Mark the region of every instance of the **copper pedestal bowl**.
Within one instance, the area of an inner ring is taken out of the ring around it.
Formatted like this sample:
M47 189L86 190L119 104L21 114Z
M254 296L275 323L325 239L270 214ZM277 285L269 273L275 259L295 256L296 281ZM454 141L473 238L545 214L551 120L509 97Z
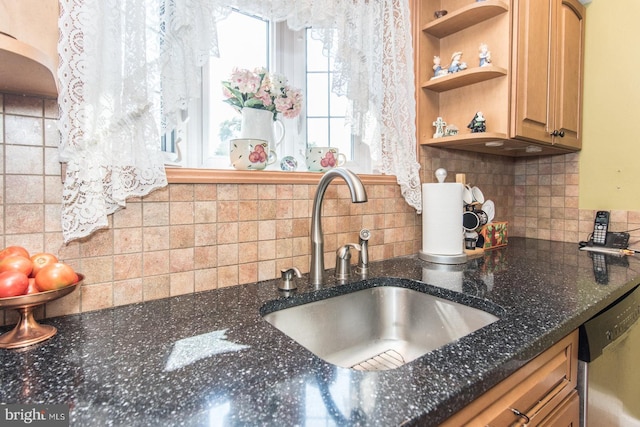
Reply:
M74 291L77 287L81 285L84 279L83 274L78 274L79 280L73 284L60 289L47 291L31 294L4 298L0 298L0 310L13 309L19 313L20 317L18 322L12 330L0 335L0 348L11 349L21 348L39 343L52 337L57 333L57 329L50 325L44 325L40 324L35 320L33 312L38 307L46 303L60 298Z

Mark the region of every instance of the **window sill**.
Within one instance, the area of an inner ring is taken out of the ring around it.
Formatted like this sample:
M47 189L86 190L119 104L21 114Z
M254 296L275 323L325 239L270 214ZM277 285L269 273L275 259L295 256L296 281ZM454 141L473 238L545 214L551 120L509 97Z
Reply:
M250 171L222 170L185 168L166 168L167 179L170 184L179 183L212 183L235 184L247 184L251 183L264 184L317 184L322 175L321 173L299 172L261 171L256 170ZM358 174L364 184L387 184L396 183L396 178L392 175L384 175Z

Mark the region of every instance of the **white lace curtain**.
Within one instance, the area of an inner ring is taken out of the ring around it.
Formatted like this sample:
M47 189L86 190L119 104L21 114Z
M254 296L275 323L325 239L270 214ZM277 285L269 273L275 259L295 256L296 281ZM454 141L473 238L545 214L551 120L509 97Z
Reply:
M156 189L167 185L162 156L159 150L160 135L157 99L157 61L148 63L146 49L147 39L144 2L121 0L61 0L59 24L61 34L58 47L60 61L58 70L61 143L60 160L66 162L66 173L64 177L62 205L62 229L65 242L84 237L108 225L107 215L126 205L127 198L145 195Z
M414 83L409 4L406 0L60 0L59 82L60 128L62 135L60 157L67 165L64 185L62 221L65 242L80 238L108 225L107 216L126 204L127 198L145 195L167 184L159 144L161 129L169 129L190 100L199 96L199 68L211 54L217 54L216 22L229 14L235 8L277 21L285 21L293 31L312 26L317 37L323 41L326 53L334 56L339 75L332 90L349 98L353 104L352 124L356 133L370 114L380 126L380 147L371 148L382 153L383 173L396 175L404 197L410 205L421 211L419 168L416 156Z

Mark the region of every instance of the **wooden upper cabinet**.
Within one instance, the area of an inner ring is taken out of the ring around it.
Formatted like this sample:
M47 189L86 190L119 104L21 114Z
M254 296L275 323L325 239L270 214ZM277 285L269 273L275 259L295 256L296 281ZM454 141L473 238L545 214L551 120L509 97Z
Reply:
M581 149L582 88L583 82L584 23L585 19L583 6L576 0L517 0L517 11L518 17L516 26L514 87L515 99L513 126L513 137L550 144L569 149Z
M554 129L564 134L564 137L556 138L555 144L578 149L581 148L584 65L585 11L584 7L576 0L555 0L559 7L558 16L558 23L556 27L556 63L555 116Z
M567 153L581 149L582 96L585 8L576 0L412 0L416 68L417 138L420 145L460 149L509 156L525 156ZM443 68L447 67L454 52L462 52L468 69L434 79L433 56L440 56ZM458 126L458 135L435 138L433 122L440 116L448 124ZM477 111L483 112L486 122L486 133L472 133L467 127ZM491 65L479 67L478 50L481 43L486 43L491 51ZM447 15L434 18L434 11L447 10Z

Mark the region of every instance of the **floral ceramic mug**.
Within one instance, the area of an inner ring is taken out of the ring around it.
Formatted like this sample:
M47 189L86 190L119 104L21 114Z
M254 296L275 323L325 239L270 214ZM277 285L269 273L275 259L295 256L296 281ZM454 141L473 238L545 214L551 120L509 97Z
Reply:
M339 149L332 147L311 147L306 149L306 163L308 171L315 172L325 172L337 166L342 166L346 161L346 155L339 153Z
M276 153L268 148L268 143L264 140L256 139L241 138L230 140L230 158L232 166L238 170L261 170L276 161L277 157Z

